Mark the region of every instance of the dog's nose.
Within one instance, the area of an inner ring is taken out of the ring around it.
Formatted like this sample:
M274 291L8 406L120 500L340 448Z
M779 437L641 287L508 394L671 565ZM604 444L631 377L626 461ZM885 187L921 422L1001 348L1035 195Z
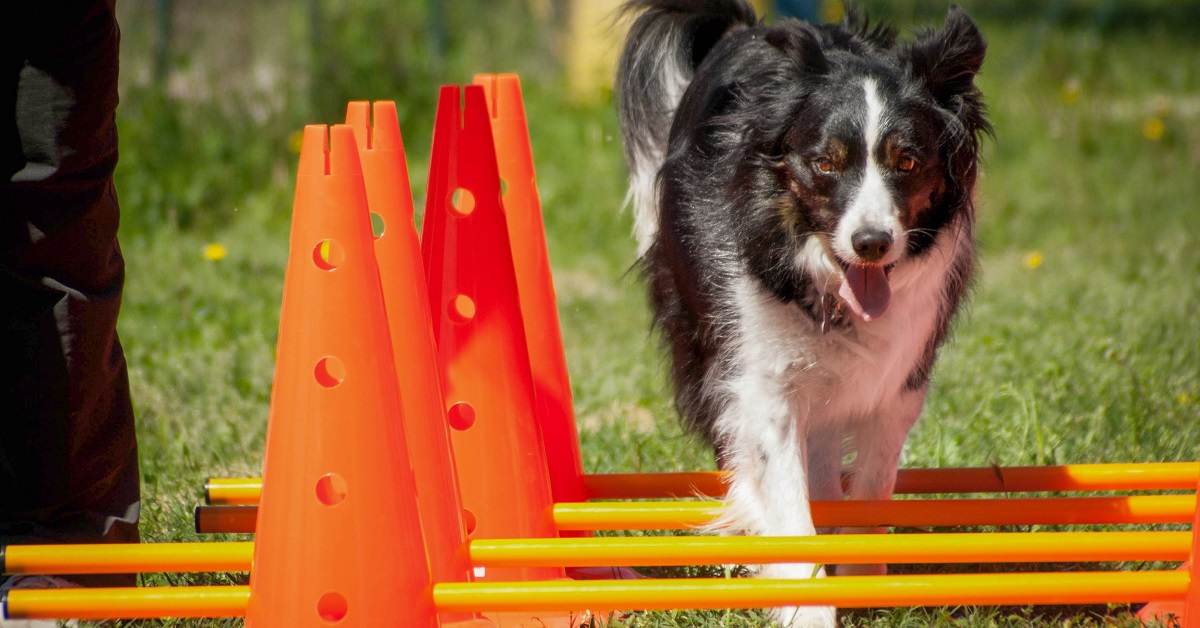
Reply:
M860 259L869 262L876 262L883 258L891 248L893 241L892 236L886 231L874 229L863 229L854 233L851 238L851 243L855 252Z

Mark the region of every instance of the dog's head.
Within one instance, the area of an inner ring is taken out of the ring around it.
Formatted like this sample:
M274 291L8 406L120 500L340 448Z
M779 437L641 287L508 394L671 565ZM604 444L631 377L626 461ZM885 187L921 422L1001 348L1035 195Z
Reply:
M939 230L960 212L969 212L979 153L979 133L990 132L981 96L973 81L984 59L985 43L973 20L953 6L942 29L921 31L911 43L897 44L894 32L880 27L871 28L855 15L839 26L816 27L796 21L785 21L766 31L765 40L786 58L784 71L791 74L790 110L775 131L776 172L784 198L782 212L785 225L796 232L790 241L801 242L815 236L844 273L839 295L857 316L868 321L884 314L890 299L889 276L893 267L921 254L932 245Z

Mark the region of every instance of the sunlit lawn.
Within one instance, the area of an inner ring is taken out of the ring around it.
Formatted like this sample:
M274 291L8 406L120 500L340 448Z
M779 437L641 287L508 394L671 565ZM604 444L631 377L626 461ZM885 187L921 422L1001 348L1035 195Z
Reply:
M981 84L990 105L997 140L988 143L978 205L982 268L971 302L937 368L925 414L908 443L904 464L913 467L1196 460L1200 443L1200 175L1200 12L1195 3L1056 4L967 3L991 44ZM143 536L148 541L194 540L192 513L205 477L255 475L260 471L281 293L294 162L287 136L305 119L290 104L277 116L255 121L185 97L149 102L149 88L126 88L121 119L123 171L119 184L126 223L123 242L129 277L120 330L128 355L137 410L144 482ZM637 272L628 272L633 256L629 214L622 212L625 173L612 103L573 104L562 96L561 79L541 62L520 62L518 43L508 42L499 57L456 55L417 78L466 82L474 71L528 70L523 83L587 472L712 469L711 454L677 428ZM918 609L849 614L851 624L884 626L1078 624L1100 611L1120 617L1121 610L1056 608L1041 616L1036 609ZM738 611L636 614L622 621L629 626L760 626L762 614ZM415 192L422 206L432 109L403 114ZM409 82L401 93L370 83L349 98L400 98L415 92L428 107L438 86ZM908 21L914 15L938 17L944 9L923 3L874 11ZM147 576L156 584L245 581L236 575ZM127 35L126 66L137 68L149 49ZM479 35L495 24L484 21L470 28ZM205 248L214 242L225 249L222 257Z

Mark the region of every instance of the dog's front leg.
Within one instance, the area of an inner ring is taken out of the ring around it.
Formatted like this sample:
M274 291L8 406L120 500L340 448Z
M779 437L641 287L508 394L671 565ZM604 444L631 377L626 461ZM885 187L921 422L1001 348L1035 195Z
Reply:
M886 500L892 498L900 456L908 433L919 417L924 403L925 389L915 391L904 391L896 396L879 411L874 421L868 420L857 426L854 440L857 451L849 487L849 498L860 500ZM856 565L837 565L838 575L881 575L887 573L886 564L860 564ZM887 533L887 527L872 528L843 528L839 532L850 534Z
M804 417L789 402L780 374L748 372L739 376L729 387L730 395L718 422L727 444L725 459L731 474L726 513L720 524L754 535L769 536L810 536L816 533L810 512L805 455ZM827 627L837 625L834 607L787 607L774 609L771 614L784 628ZM809 563L765 564L758 571L758 577L792 579L820 578L825 576L823 565Z

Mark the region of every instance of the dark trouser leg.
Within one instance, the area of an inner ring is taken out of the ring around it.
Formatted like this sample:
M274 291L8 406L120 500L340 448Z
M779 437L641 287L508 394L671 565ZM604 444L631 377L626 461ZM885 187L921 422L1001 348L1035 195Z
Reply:
M113 1L70 1L57 3L22 3L0 39L0 543L138 541L139 481L134 424L125 359L115 329L124 278L124 263L116 240L119 212L111 174L118 158L115 121L118 40Z

